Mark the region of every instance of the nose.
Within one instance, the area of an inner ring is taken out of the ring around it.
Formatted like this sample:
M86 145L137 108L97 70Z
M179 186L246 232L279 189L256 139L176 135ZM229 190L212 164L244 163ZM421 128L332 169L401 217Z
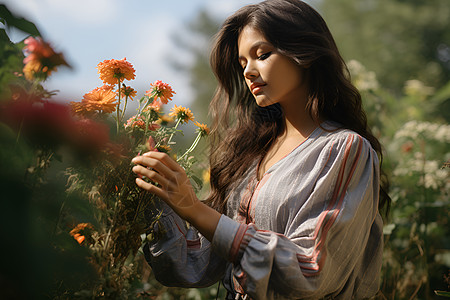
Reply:
M258 76L258 72L257 70L252 63L249 62L244 69L244 70L243 74L245 78L249 79L256 78Z

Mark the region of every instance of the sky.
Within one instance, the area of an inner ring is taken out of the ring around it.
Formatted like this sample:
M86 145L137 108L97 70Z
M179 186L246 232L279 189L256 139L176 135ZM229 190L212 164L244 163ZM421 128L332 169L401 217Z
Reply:
M50 43L57 52L62 52L73 69L61 68L44 83L46 90L59 90L58 97L62 101L80 101L84 94L102 85L97 73L96 67L99 62L109 59L121 59L125 57L136 69L136 79L125 83L137 89L139 99L155 80L161 80L170 84L176 93L173 101L180 105L188 105L192 101L193 94L186 74L174 68L169 61L171 57L188 64L192 59L188 50L176 45L172 38L176 34L181 34L188 38L189 31L185 30L187 24L196 16L200 9L204 8L221 22L229 15L242 6L260 1L240 0L168 0L162 1L146 0L5 0L1 1L15 14L35 23L46 41ZM26 37L18 31L8 32L14 43Z

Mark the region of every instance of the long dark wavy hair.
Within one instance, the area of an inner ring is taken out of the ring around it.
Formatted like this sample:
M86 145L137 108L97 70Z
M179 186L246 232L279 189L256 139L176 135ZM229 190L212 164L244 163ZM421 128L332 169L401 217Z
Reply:
M297 0L268 0L260 3L243 7L227 19L216 36L210 59L211 65L218 81L218 86L210 107L210 113L213 119L211 141L210 170L211 193L206 202L222 213L226 213L227 193L256 160L263 158L276 139L285 129L284 119L280 108L277 104L266 107L258 107L245 82L242 68L238 62L238 38L243 28L248 25L261 31L269 42L282 54L290 58L300 66L308 66L309 78L309 94L306 108L314 121L329 120L337 122L345 128L351 129L367 139L382 160L382 147L377 139L368 128L366 116L363 110L360 94L350 81L350 75L343 59L325 22L318 12L304 2ZM386 192L388 180L382 180L379 207L390 204L390 199Z

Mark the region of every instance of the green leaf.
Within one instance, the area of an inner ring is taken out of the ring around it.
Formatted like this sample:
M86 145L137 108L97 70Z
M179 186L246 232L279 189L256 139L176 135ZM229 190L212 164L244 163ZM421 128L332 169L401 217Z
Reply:
M41 35L35 24L25 19L20 17L14 16L4 4L0 4L0 19L2 19L2 23L6 22L7 26L14 27L26 33L28 33L33 36L41 36Z
M196 176L195 175L191 176L191 177L198 187L199 191L203 186L203 181L199 178Z

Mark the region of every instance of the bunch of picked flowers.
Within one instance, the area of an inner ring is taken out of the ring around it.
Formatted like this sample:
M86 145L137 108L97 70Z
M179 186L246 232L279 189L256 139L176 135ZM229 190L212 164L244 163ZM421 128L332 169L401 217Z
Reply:
M179 126L194 120L193 113L187 108L175 105L168 114L163 113L163 108L172 98L175 93L169 84L158 80L152 83L138 103L137 113L125 121L125 116L128 103L136 97L137 92L125 82L135 78L135 71L131 63L125 59L119 60L106 60L98 64L97 70L104 85L86 94L80 102L71 102L72 113L78 118L100 120L114 119L116 136L112 139L116 141L115 151L105 151L103 155L95 164L93 168L87 168L82 165L67 169L69 192L83 194L96 207L95 224L83 224L82 228L90 228L80 233L80 225L70 232L80 245L86 245L92 252L92 262L103 281L96 293L105 292L110 287L126 281L126 276L131 276L132 260L146 238L146 234L160 216L158 200L155 196L137 187L135 183L135 175L131 170L133 166L131 159L141 153L148 151L157 151L166 152L185 168L186 172L193 182L194 188L201 189L202 181L193 175L192 169L195 159L190 153L195 149L201 138L208 135L209 131L207 125L196 122L197 135L191 146L187 150L176 153L173 149L176 145L174 138L180 132ZM119 290L125 286L118 286Z

